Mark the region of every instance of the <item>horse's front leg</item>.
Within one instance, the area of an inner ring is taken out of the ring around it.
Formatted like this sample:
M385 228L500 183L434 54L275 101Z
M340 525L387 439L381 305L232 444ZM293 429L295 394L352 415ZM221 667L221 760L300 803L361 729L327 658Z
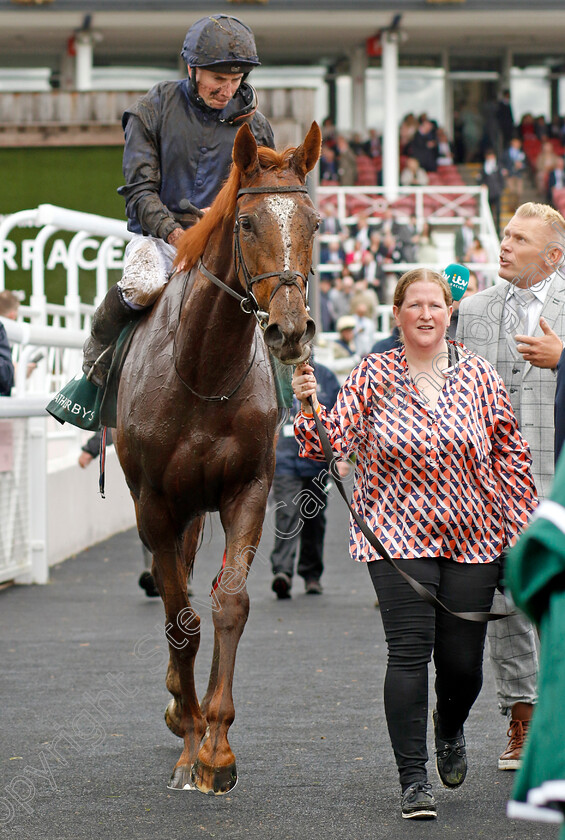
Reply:
M247 577L261 534L269 482L256 481L247 492L238 493L236 501L224 504L220 512L226 536L226 563L215 581L213 618L215 633L213 659L208 688L201 707L208 724L207 736L203 742L193 767L192 778L197 788L205 793L224 794L233 788L237 781L236 761L228 740L228 730L235 717L232 688L237 647L248 617L249 601L246 585Z

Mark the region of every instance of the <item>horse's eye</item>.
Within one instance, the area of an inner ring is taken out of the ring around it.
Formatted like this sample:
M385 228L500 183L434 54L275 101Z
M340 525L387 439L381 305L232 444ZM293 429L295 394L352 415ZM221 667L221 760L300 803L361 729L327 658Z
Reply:
M251 231L252 229L252 225L250 220L249 217L245 216L241 216L239 222L240 220L240 225L243 231Z

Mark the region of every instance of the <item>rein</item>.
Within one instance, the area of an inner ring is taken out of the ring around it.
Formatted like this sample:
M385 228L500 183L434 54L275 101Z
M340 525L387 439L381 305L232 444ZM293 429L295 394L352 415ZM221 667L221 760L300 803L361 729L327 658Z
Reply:
M326 462L340 494L344 500L352 517L369 543L385 561L395 569L421 598L435 609L461 619L474 622L484 623L505 618L514 613L499 613L474 611L468 612L455 612L450 609L418 581L400 568L374 533L349 502L342 480L335 468L335 457L325 429L313 405L312 397L308 397L308 401L312 409L315 423Z

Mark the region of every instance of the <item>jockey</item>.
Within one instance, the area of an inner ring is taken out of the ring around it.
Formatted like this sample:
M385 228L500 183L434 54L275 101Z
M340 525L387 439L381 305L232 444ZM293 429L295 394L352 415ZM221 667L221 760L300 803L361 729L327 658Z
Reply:
M159 83L124 113L122 121L125 135L123 170L126 183L117 190L125 199L129 230L136 234L126 247L123 274L117 285L111 288L93 316L91 335L85 344L83 370L94 384L103 387L110 366L114 344L124 326L155 301L169 280L176 251L176 244L185 229L193 225L215 198L229 172L235 136L240 125L247 121L258 144L274 148L273 131L266 118L258 110L255 90L246 81L249 72L260 64L252 31L236 17L220 14L199 19L187 32L181 53L188 70L188 79Z

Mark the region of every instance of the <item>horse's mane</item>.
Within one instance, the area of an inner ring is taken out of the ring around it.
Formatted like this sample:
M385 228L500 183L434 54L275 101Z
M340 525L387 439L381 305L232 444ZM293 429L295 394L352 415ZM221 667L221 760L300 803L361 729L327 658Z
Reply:
M209 209L198 223L185 232L179 243L175 264L181 264L184 271L190 271L203 254L211 234L219 226L226 223L234 224L237 194L241 186L241 174L238 168L232 163L229 176ZM286 166L295 148L288 148L281 152L276 152L268 147L260 146L258 150L259 162L262 170L277 170L282 171Z

